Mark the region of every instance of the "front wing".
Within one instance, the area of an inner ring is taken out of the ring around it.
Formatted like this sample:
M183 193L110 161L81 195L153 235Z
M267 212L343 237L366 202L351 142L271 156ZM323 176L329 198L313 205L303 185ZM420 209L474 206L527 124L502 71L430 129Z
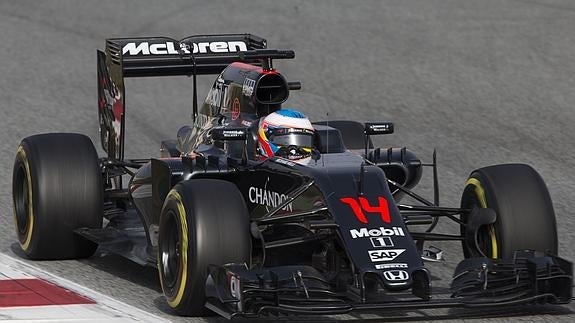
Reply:
M326 279L320 272L310 266L286 266L249 270L245 264L232 264L221 266L211 266L206 284L207 308L227 318L240 317L255 317L272 314L299 314L303 315L342 314L353 311L386 309L403 310L432 308L461 307L506 306L518 304L568 304L572 298L572 264L568 261L553 255L536 253L531 251L516 252L513 259L498 259L476 258L465 259L457 266L451 286L451 293L444 296L437 294L425 295L415 292L392 292L379 288L368 292L350 276L348 280L352 283L344 287Z

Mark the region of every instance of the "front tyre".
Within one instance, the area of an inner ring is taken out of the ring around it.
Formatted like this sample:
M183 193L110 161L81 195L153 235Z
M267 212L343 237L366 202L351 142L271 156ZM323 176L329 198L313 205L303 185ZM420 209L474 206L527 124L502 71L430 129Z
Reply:
M556 222L552 202L547 188L541 177L532 167L522 164L505 164L482 168L473 172L467 181L461 200L461 207L467 209L476 207L493 209L497 216L496 223L479 227L477 239L479 250L473 246L463 245L465 257L473 257L484 256L492 258L511 258L515 250L528 250L545 251L556 255L558 248ZM465 237L465 226L462 226L462 233ZM462 219L465 224L468 219L464 216Z
M249 228L249 214L242 196L235 185L227 181L210 179L192 179L178 184L168 193L160 216L158 249L158 267L162 289L168 303L179 315L192 316L202 316L210 313L205 307L205 287L208 265L221 265L229 263L250 263L251 239Z
M97 245L76 235L73 230L83 227L94 228L102 228L103 210L101 175L97 153L90 139L84 135L67 133L55 133L31 136L24 139L18 148L13 171L13 194L15 227L20 245L27 256L33 259L68 259L88 257L95 252Z

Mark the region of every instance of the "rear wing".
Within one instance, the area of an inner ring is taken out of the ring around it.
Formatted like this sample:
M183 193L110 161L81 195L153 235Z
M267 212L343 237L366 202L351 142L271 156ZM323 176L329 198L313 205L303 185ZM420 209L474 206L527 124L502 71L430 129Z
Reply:
M265 49L267 45L265 39L249 34L225 34L221 35L200 35L187 37L181 40L164 37L123 38L106 39L106 51L97 50L98 80L98 101L100 132L102 148L107 152L109 159L124 160L125 93L124 78L129 77L175 76L184 75L194 77L194 84L196 75L218 74L231 63L240 60L244 62L259 65L261 60L240 56L242 52L259 49ZM194 85L194 102L196 101Z

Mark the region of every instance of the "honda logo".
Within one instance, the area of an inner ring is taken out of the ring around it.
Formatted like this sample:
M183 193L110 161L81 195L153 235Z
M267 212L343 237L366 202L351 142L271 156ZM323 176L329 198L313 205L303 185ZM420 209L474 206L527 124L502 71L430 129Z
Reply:
M408 279L409 275L406 271L402 270L389 270L384 272L383 271L383 276L389 281L404 281Z

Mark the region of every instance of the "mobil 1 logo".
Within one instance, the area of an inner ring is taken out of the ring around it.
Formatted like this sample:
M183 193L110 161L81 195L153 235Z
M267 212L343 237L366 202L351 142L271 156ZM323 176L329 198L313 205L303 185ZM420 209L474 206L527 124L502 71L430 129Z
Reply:
M357 239L355 238L374 237L406 236L405 235L403 228L399 227L390 227L392 228L378 227L380 228L375 228L367 229L369 228L352 229L349 231L352 239Z
M393 241L391 237L371 237L370 239L371 243L374 248L393 247L394 245Z

